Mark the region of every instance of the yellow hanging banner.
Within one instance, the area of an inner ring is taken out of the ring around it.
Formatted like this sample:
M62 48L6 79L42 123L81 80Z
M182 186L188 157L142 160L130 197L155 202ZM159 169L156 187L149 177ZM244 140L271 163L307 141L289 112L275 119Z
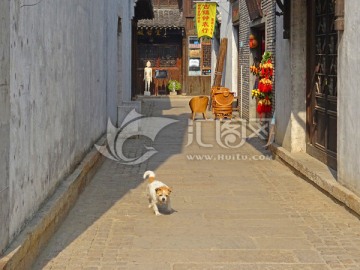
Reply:
M216 14L216 10L217 4L213 2L214 3L209 3L203 2L205 3L196 3L196 20L197 34L198 38L205 36L212 38L213 36L215 25Z

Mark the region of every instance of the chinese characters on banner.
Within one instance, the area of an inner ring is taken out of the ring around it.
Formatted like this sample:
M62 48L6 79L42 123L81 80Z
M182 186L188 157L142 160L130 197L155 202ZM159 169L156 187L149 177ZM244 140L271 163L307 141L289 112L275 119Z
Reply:
M213 36L215 24L216 12L216 3L212 3L206 2L208 3L196 3L196 20L197 32L198 38L205 36L212 38Z

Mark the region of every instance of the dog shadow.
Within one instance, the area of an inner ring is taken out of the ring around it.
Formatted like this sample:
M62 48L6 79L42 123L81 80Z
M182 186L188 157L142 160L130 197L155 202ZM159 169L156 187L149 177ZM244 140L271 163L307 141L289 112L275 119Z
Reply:
M174 213L178 212L178 211L174 209L169 210L165 207L167 206L158 206L158 208L159 212L163 215L170 215Z

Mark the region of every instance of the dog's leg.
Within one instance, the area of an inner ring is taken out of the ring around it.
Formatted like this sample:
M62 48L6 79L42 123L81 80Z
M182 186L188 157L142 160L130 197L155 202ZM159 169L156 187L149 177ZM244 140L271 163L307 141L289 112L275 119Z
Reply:
M148 198L149 203L148 208L151 208L152 206L152 200L149 195Z
M152 205L155 215L160 216L158 215L162 215L161 214L158 209L156 202L153 202Z

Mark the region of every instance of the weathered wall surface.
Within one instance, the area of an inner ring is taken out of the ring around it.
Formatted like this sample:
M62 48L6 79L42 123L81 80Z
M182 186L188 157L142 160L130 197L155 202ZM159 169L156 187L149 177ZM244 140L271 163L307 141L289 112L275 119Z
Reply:
M306 2L302 1L294 1L291 8L292 12L291 17L291 37L289 41L282 38L283 30L283 23L282 17L277 19L276 59L276 67L275 65L276 74L275 78L276 84L276 93L275 97L276 111L276 132L275 141L289 151L294 152L306 152L306 56L306 27L307 23L306 12Z
M108 102L116 101L116 76L109 72L107 64L108 60L117 56L116 46L109 46L109 35L117 35L107 28L107 23L111 22L110 17L117 18L117 8L111 9L113 1L84 0L64 1L60 0L42 1L34 5L26 5L24 1L14 0L10 2L10 98L9 187L9 226L8 233L10 239L18 233L26 220L30 218L47 196L51 194L59 182L81 159L86 152L105 131L108 116L116 117L116 104L107 107Z
M359 106L360 94L358 85L360 56L360 49L358 45L360 41L360 37L358 33L358 27L360 23L359 11L360 7L360 2L355 0L347 0L345 3L345 30L339 39L338 62L338 120L337 131L338 137L337 141L338 145L338 154L337 158L338 164L338 180L343 184L360 195L360 168L359 163L360 141L360 108Z
M118 81L117 90L117 125L120 126L126 116L130 111L134 109L138 112L142 111L141 110L141 102L131 100L132 78L132 54L131 49L133 45L131 37L132 37L132 25L131 21L134 16L134 8L136 5L137 0L132 0L125 4L124 5L123 1L119 2L119 16L121 19L121 23L117 39L118 46L118 50L117 61L117 69L119 78L122 78Z
M221 85L229 89L237 95L238 91L238 79L238 62L237 55L238 57L237 42L238 44L237 34L232 22L231 10L231 6L229 2L220 2L218 8L221 16L220 39L224 38L228 39L227 47L227 51L223 73L222 81ZM211 77L212 79L211 86L213 83L215 70L216 66L217 56L219 50L220 44L214 38L213 42L212 63L212 73Z
M5 247L9 239L8 233L9 225L9 204L7 203L9 199L9 142L10 138L9 134L10 128L10 98L9 94L10 80L10 31L9 27L10 17L10 0L0 0L0 253Z
M291 147L290 151L295 152L306 152L306 56L307 28L307 12L306 1L294 1L290 3L292 12L291 17L291 69L292 73L291 82L292 99L291 130Z
M290 40L286 39L283 39L283 17L276 17L276 24L277 28L276 33L276 62L275 67L276 73L280 76L275 76L275 80L277 88L275 99L276 109L275 107L276 115L276 130L275 139L276 143L280 145L289 150L291 147L291 127L290 123L291 119L292 103L291 74L290 65L291 67L290 48Z

